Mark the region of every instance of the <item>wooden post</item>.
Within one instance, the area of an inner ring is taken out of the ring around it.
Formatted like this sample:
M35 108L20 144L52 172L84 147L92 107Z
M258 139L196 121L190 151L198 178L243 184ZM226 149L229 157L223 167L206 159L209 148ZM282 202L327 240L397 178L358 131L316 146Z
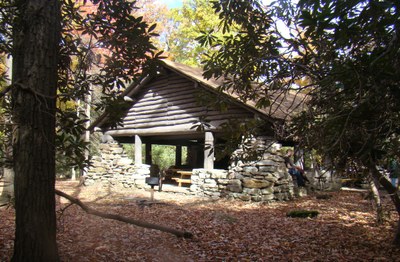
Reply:
M135 135L135 165L142 165L142 144L141 137L139 135Z
M175 165L178 167L182 165L182 147L181 145L177 145L176 147L175 154Z
M153 164L152 163L152 144L150 143L146 143L145 145L146 147L145 152L146 150L145 155L145 163L149 165Z
M204 158L204 169L209 170L215 169L214 168L214 137L212 132L205 132L205 139Z

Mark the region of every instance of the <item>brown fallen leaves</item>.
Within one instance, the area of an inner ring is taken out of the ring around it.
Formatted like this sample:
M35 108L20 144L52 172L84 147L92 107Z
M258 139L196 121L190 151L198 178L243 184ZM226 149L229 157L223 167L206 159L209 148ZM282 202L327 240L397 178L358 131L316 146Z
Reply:
M393 247L391 243L397 220L397 216L388 198L384 199L389 220L382 225L376 225L371 200L364 200L361 194L356 192L332 192L333 198L317 200L313 195L289 202L266 205L262 204L223 200L214 201L205 199L155 192L155 198L161 202L148 206L143 200L150 198L150 192L129 189L92 187L76 187L76 182L57 182L57 188L78 198L93 208L190 232L194 234L194 239L178 238L170 234L134 226L89 215L75 205L68 207L68 201L57 197L58 223L58 242L61 261L199 261L400 261L399 250ZM10 208L0 210L0 261L9 261L12 254L14 226L14 211ZM290 218L286 216L286 212L297 209L307 209L320 211L318 217L311 219Z

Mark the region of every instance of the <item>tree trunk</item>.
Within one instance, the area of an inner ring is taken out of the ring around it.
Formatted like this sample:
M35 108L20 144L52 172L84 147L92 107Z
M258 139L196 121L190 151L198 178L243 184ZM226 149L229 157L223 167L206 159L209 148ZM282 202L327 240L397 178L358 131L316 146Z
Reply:
M376 167L376 165L370 162L369 167L369 168L372 172L373 177L379 181L382 186L383 186L390 196L398 214L398 219L399 219L398 223L398 227L396 231L395 236L393 243L397 246L400 246L400 198L397 190L386 177L383 176Z
M85 150L85 161L89 161L90 153L89 149L90 139L90 132L89 128L91 123L91 107L92 97L92 93L89 89L89 93L85 95L85 101L84 105L85 109L85 116L87 120L85 124L85 130L83 138L84 140L88 145L86 149ZM85 180L87 176L88 167L85 166L85 167L81 169L80 176L80 184L84 184Z
M376 209L377 221L378 224L382 224L384 221L384 216L383 209L379 192L378 187L379 189L379 182L372 176L370 176L369 179L369 183L371 191L371 193L373 197Z
M58 49L60 42L60 12L59 1L35 0L22 0L17 2L17 16L14 24L13 71L12 110L14 126L13 147L13 155L15 175L15 191L16 225L13 261L59 261L56 241L55 188L55 107L57 82Z

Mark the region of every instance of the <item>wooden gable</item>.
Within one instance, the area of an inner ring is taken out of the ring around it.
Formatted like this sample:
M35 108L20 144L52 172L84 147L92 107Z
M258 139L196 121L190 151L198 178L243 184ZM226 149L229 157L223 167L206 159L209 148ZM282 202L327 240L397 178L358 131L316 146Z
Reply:
M121 126L106 132L114 137L139 135L144 136L190 134L199 133L195 127L200 124L200 119L206 119L210 126L209 131L218 131L221 124L231 119L237 120L242 119L254 118L255 113L237 104L232 103L222 112L212 108L200 105L198 97L213 93L208 90L200 83L170 70L165 70L165 72L155 77L150 81L142 86L137 94L133 98L134 102L124 118Z

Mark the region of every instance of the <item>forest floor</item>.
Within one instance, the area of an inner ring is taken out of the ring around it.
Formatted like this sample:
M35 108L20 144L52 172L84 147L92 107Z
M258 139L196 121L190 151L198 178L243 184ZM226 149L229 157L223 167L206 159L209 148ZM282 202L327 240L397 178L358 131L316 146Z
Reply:
M69 201L57 196L58 244L61 261L169 261L173 262L186 261L400 261L400 250L393 247L391 243L396 227L397 216L388 196L384 196L385 208L387 219L383 225L376 225L372 202L359 192L330 192L331 199L317 199L315 193L297 200L279 203L265 204L223 200L210 200L169 193L155 192L156 203L147 206L150 195L148 191L117 188L91 187L78 187L76 182L58 180L56 188L80 199L89 206L104 212L113 213L193 233L193 239L180 238L167 233L135 226L86 214L81 208L75 205L69 205ZM12 255L15 213L13 209L2 207L0 211L0 261L9 261ZM316 210L320 213L316 218L288 218L286 212L299 209Z

